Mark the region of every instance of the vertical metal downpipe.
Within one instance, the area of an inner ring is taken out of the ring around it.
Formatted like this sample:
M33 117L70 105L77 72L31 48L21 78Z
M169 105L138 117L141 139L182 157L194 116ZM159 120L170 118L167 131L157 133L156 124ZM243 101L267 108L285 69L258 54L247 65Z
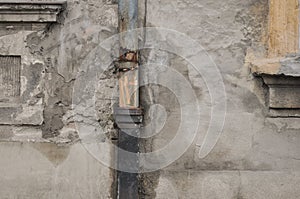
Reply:
M117 159L118 170L117 175L117 199L135 199L139 198L138 173L126 173L121 170L122 167L132 168L138 172L139 166L139 156L138 158L139 147L138 143L139 141L138 136L140 129L140 125L142 116L142 112L139 106L139 86L138 41L138 36L136 32L130 32L138 27L138 0L118 0L118 17L120 38L119 36L120 44L120 55L118 64L119 88L119 106L114 109L115 120L119 129ZM135 158L128 158L120 149L136 154ZM129 131L136 136L127 135L127 131Z

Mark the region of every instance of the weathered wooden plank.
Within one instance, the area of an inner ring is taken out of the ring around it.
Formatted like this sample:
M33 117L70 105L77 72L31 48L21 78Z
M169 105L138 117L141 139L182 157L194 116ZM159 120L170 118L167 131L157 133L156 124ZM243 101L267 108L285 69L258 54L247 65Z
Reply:
M120 94L119 99L119 103L120 107L132 108L136 108L139 106L139 102L138 79L138 75L139 71L136 69L125 72L121 72L120 74L119 83Z
M270 0L269 5L269 52L268 50L269 57L285 56L286 54L298 52L299 48L299 4L298 0Z
M20 95L20 79L21 61L21 57L17 56L0 56L0 100L9 100L9 98L14 98Z

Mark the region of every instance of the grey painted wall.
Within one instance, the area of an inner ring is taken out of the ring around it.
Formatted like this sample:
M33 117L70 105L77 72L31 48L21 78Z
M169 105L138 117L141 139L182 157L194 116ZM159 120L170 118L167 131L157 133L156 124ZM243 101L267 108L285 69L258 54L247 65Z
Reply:
M266 103L266 88L261 79L251 74L246 59L247 52L251 50L263 56L266 49L263 42L266 35L268 6L267 0L230 0L226 1L212 0L152 0L147 2L147 11L145 16L145 2L140 0L140 24L146 23L147 27L161 27L178 31L198 42L211 57L222 75L226 91L227 111L223 132L213 150L204 158L199 158L199 150L209 125L211 110L210 94L204 77L192 68L190 64L179 55L155 49L141 51L142 64L153 63L163 64L177 71L191 84L201 111L201 117L196 138L185 153L169 166L158 171L141 175L142 188L141 193L142 198L165 198L250 199L254 198L293 199L300 198L300 190L297 186L300 182L300 125L299 118L269 118ZM29 92L26 104L30 104L30 100L39 105L36 111L42 110L42 116L38 114L37 123L27 125L1 124L0 129L0 176L0 198L109 198L113 196L113 172L93 157L81 143L75 123L85 122L85 110L80 114L72 111L72 102L73 88L78 73L82 70L81 66L88 54L104 40L117 33L117 5L105 1L93 0L78 1L70 0L57 25L53 24L46 29L26 29L16 26L15 30L0 29L0 38L1 54L11 54L17 51L29 67L34 67L33 63L38 62L41 69L37 71L37 76L42 77ZM167 145L175 137L181 118L179 105L175 95L166 88L151 85L143 88L141 94L142 105L146 108L146 124L151 123L149 132L156 129L167 114L167 120L160 134L142 141L142 151L147 152L158 150ZM100 78L96 103L99 111L98 118L101 126L105 128L106 136L100 137L101 143L107 143L114 135L111 107L116 100L116 76L111 69ZM142 69L141 76L154 82L160 82L165 76L164 70L156 74L147 72L151 65L146 65ZM177 46L181 38L169 38L162 35L158 40L165 40L168 45ZM99 149L109 161L114 158L114 151L110 148ZM178 85L176 92L183 96L187 93ZM159 104L165 107L165 112L160 112L160 107L153 104ZM151 35L141 39L147 44ZM173 85L180 84L169 76ZM22 115L27 119L28 109ZM78 120L77 114L83 117L82 121ZM150 121L151 116L159 119ZM197 51L193 56L197 57Z

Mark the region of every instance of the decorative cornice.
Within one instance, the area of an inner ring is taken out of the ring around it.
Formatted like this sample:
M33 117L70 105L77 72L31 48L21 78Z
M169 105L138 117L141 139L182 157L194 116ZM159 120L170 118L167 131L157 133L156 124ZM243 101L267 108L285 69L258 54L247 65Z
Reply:
M249 64L251 72L256 76L262 77L263 80L268 89L268 94L266 97L266 103L269 109L269 116L274 117L300 117L300 54L294 54L284 57L273 58L257 59L253 58L246 63L250 63Z
M35 1L28 2L20 1L10 1L12 2L4 1L0 1L0 22L18 22L41 23L50 23L57 22L57 17L60 12L65 9L66 5L66 1L53 2Z

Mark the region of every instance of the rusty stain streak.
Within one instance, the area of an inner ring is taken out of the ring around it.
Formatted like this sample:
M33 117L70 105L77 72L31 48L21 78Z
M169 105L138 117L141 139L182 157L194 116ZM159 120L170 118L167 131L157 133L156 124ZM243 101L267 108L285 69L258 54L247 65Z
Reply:
M138 63L138 56L136 51L125 50L121 50L121 51L125 52L121 54L119 58L119 61L122 62L131 62Z
M118 68L120 73L119 76L119 89L125 92L120 92L119 106L124 108L129 107L139 107L138 94L138 88L139 84L138 79L139 74L137 68L138 70L138 51L137 53L138 45L138 34L134 31L129 31L138 28L138 0L119 0L118 6L119 20L119 32L121 33L119 38L120 46L119 57L119 61Z

